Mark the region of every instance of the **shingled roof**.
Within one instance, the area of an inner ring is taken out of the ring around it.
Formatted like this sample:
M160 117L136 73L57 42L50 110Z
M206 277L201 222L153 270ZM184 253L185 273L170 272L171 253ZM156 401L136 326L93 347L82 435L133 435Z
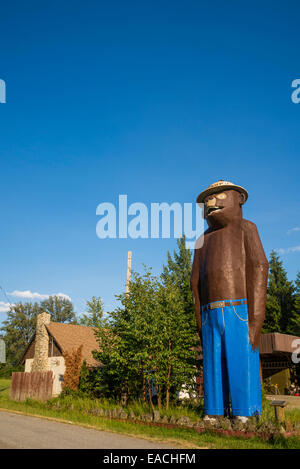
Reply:
M295 341L300 340L300 337L295 336L287 334L275 333L266 333L261 335L260 340L260 355L273 354L289 354L293 353L296 349L296 345Z
M86 360L87 366L99 366L101 363L94 359L92 352L94 350L98 350L99 346L94 334L94 328L85 326L52 322L46 326L48 331L60 348L62 352L66 352L70 353L82 345L83 347L82 352L83 360Z

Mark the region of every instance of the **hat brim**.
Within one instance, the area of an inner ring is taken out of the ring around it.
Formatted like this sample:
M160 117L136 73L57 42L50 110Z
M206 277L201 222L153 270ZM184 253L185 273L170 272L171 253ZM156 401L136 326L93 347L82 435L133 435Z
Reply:
M242 187L237 185L233 185L225 184L226 185L222 185L211 188L209 188L200 193L197 198L196 202L199 203L203 203L204 199L208 196L214 193L224 192L226 190L235 190L245 195L245 203L248 198L248 192Z

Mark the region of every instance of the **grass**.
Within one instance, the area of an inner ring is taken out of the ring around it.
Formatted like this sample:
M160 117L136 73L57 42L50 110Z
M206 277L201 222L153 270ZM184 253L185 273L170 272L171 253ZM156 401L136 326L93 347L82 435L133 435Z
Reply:
M9 379L0 378L0 396L4 396L7 397L9 396L10 384L11 380Z
M266 399L264 392L263 391L262 398L262 411L261 422L263 423L267 422L271 422L275 423L275 413L274 408L275 407L271 406L270 401ZM291 424L297 423L300 422L300 409L285 409L285 415L286 421L287 421Z
M73 410L84 410L86 411L97 408L101 408L105 410L112 410L116 408L121 408L120 404L116 403L116 401L112 399L94 399L86 397L75 397L71 395L64 395L63 397L59 397L51 400L51 404L55 405L58 404L65 408L67 408L72 405ZM203 416L203 401L199 400L198 402L192 405L170 406L169 410L163 409L160 410L160 415L170 418L172 416L177 419L182 416L188 416L192 422L195 423ZM152 409L150 405L146 404L143 405L141 401L136 401L132 402L129 402L125 409L127 413L133 412L136 416L140 416L143 414L152 413Z
M95 400L84 398L75 398L67 395L63 399L57 398L44 403L29 399L23 402L17 402L9 400L9 388L10 380L0 378L0 408L25 414L58 420L106 431L114 432L167 443L185 448L207 448L230 449L300 449L300 438L296 437L285 438L281 436L275 438L271 441L265 441L257 437L249 439L244 439L230 436L218 435L214 433L206 432L200 435L191 429L175 428L165 428L150 426L124 421L113 420L88 414L87 411L97 406L111 410L117 406L114 402L106 400ZM177 413L176 417L184 414L191 418L199 420L199 414L196 409L184 408L173 409L169 410L175 416L175 409ZM262 417L263 422L273 417L274 412L269 403L264 403L264 413ZM135 414L148 412L138 403L127 407L127 411L132 410ZM300 411L296 410L286 411L287 418L296 421L300 421ZM60 402L60 409L52 408Z

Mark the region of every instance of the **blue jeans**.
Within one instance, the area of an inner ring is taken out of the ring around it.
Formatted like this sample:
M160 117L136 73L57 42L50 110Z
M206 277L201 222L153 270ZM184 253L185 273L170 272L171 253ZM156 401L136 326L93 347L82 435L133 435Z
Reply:
M209 415L226 415L229 411L229 403L231 399L232 415L249 416L261 414L261 391L259 351L255 351L249 341L248 318L248 309L247 304L233 306L232 302L237 300L223 300L231 304L222 308L209 309L207 305L202 308L202 327L203 361L204 403L205 413Z

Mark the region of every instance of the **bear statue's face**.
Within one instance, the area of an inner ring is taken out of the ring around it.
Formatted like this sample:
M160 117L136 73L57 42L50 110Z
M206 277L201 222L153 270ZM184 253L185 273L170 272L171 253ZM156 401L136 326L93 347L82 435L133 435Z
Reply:
M235 190L224 190L226 191L211 194L204 199L205 209L205 218L210 228L217 228L224 227L234 221L241 220L242 216L242 206L245 200L244 195Z

